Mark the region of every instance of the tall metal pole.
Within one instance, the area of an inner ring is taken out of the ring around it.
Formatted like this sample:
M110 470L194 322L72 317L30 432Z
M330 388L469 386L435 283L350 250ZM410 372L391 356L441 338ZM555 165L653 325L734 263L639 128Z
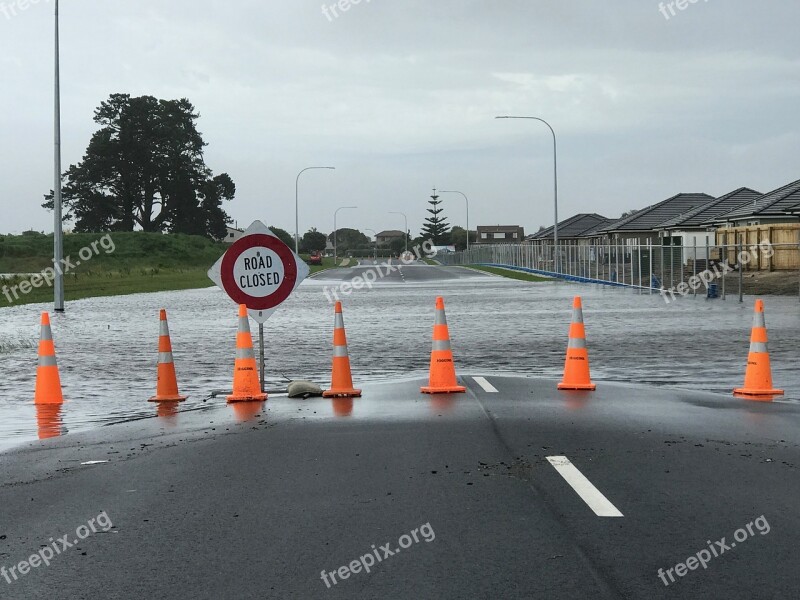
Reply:
M550 129L553 138L554 160L554 247L557 252L558 246L558 179L557 156L557 143L555 131L549 123L543 119L538 117L505 116L495 117L501 119L526 119L539 121L543 123ZM554 263L555 271L558 272L559 262L558 253L554 258Z
M299 172L296 178L296 184L295 221L295 253L299 255L299 208L298 210L299 202L299 181L300 177L305 171L317 169L324 169L335 170L335 167L307 167Z
M337 208L334 214L334 267L338 261L338 254L337 231L337 216L339 211L345 209L356 209L356 206L346 206Z
M369 231L373 233L375 237L374 250L374 256L376 263L377 261L377 243L378 245L377 238L377 233L374 229L366 228L364 230Z
M54 265L55 272L54 285L54 312L64 312L64 284L62 268L63 260L63 238L61 168L60 77L59 2L56 0L55 6L55 103L54 130L55 134L54 155Z
M737 257L738 267L739 289L739 302L742 303L743 301L743 267L741 257L743 250L743 242L742 244L743 237L740 237L740 241L738 245L738 250Z
M466 252L469 253L469 240L470 236L469 221L469 201L467 196L463 192L452 190L454 191L442 190L441 189L440 193L454 193L459 194L464 197L466 204L466 219L467 231Z
M408 222L406 214L402 212L392 211L388 214L398 214L404 216L405 228L404 232L405 248L405 252L408 253Z

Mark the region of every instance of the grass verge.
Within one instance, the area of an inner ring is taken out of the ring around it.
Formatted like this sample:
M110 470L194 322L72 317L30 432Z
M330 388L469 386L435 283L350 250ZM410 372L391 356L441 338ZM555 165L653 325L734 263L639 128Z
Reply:
M469 268L493 274L512 279L531 282L540 282L551 281L551 279L526 272L487 266L470 265Z
M64 276L65 302L85 298L124 295L172 290L196 289L214 286L207 275L207 268L197 269L143 269L138 272L115 272L111 271L69 274ZM14 305L19 305L53 301L53 287L43 285L23 295L17 287L18 298L11 289L28 278L20 277L1 282L6 287L0 295L0 307Z
M73 266L64 276L65 300L70 301L82 298L210 287L214 284L207 278L207 271L229 246L204 237L178 234L167 235L147 232L72 233L64 236L64 254ZM29 273L39 273L52 266L53 236L30 232L20 236L0 236L0 273L17 273L0 281L0 307L53 301L53 288L39 278L31 279ZM32 287L31 283L37 283L40 287Z

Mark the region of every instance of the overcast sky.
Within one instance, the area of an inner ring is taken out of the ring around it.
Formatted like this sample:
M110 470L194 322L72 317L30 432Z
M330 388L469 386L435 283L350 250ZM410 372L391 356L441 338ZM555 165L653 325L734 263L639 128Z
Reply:
M403 229L403 218L387 212L406 211L413 236L419 233L432 187L461 190L471 198L470 224L522 224L528 231L552 223L552 140L546 126L534 121L495 121L502 114L540 116L552 123L559 140L560 219L585 211L614 217L682 192L704 192L717 196L744 185L765 192L800 177L798 3L787 0L701 0L665 17L656 1L524 0L365 0L344 12L323 14L320 0L61 0L63 167L79 162L94 130L93 109L112 93L191 99L200 113L199 128L208 144L205 161L215 173L228 172L237 185L237 198L225 208L244 227L256 218L294 232L295 176L309 165L333 165L337 170L305 173L300 185L300 229L331 231L336 207L357 204L358 210L339 212L339 227ZM0 109L2 231L14 233L30 228L52 232L52 214L41 208L42 197L52 186L52 1L0 0ZM444 196L450 224L466 224L463 198Z

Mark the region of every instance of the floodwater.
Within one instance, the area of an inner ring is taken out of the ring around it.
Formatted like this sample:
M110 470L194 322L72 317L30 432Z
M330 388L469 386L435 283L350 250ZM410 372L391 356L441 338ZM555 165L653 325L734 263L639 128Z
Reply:
M563 367L573 295L582 295L593 379L728 393L743 383L754 298L718 300L690 296L668 304L658 295L614 288L554 282L532 284L493 277L470 277L445 281L415 281L411 270L435 267L409 266L405 282L378 282L371 290L361 290L342 297L355 384L426 374L436 295L444 295L457 369L463 373L488 374L496 371L557 379ZM40 312L51 305L32 305L0 309L0 446L155 414L158 408L146 400L155 393L159 308L167 308L180 390L191 397L179 410L222 404L223 398L208 399L212 392L231 388L237 321L236 307L219 289L209 289L89 299L69 303L65 315L51 315L66 404L58 411L40 411L38 418L33 403ZM268 389L284 388L288 379L309 379L325 385L330 377L333 308L323 290L339 283L319 278L305 281L265 325ZM787 390L786 400L800 401L800 304L795 297L766 297L765 302L775 385Z

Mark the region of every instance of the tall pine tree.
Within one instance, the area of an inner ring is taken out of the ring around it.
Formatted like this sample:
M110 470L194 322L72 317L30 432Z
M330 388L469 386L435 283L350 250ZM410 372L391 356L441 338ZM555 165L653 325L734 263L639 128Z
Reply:
M436 193L435 187L429 203L432 207L426 210L431 214L424 222L421 234L423 238L431 240L433 244L437 246L446 245L449 241L450 226L445 217L441 215L444 209L440 207L441 201Z

